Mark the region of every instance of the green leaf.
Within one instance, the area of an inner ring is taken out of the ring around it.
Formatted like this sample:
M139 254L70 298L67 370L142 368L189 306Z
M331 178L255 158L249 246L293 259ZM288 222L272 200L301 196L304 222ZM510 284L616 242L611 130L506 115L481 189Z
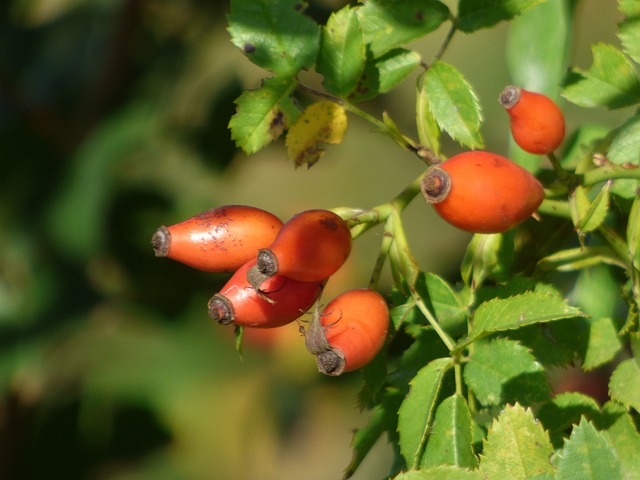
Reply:
M484 147L484 143L479 132L482 118L480 105L473 89L460 72L454 67L439 60L428 68L423 77L424 98L428 103L428 109L433 115L439 127L450 135L450 137L462 145L472 149Z
M556 480L573 480L578 478L582 480L623 480L620 463L604 435L596 430L594 426L583 417L578 426L573 429L571 436L565 443L564 447L558 456Z
M611 183L610 182L606 182L598 193L593 201L589 205L576 226L581 232L591 232L597 229L604 221L609 210L609 203Z
M470 413L466 401L462 396L456 394L442 401L437 409L431 432L428 439L427 445L420 464L421 469L441 465L451 465L459 467L476 468L477 462L472 446L472 423Z
M420 294L428 307L434 314L443 328L448 331L458 332L461 328L466 328L466 320L468 312L467 306L461 300L448 283L440 277L430 272L421 273L416 284L416 289Z
M614 449L620 462L624 480L640 480L640 447L640 435L637 431L632 417L626 412L620 412L619 416L612 425L607 428L604 433L609 443Z
M633 200L628 219L626 236L630 259L634 268L640 271L640 196L637 192Z
M460 268L463 281L473 289L477 289L483 284L485 280L491 277L501 279L509 272L514 253L514 235L513 231L508 231L503 233L489 234L474 234L465 252Z
M592 397L576 392L559 393L550 401L541 406L538 412L537 417L542 423L544 427L548 432L555 449L562 448L565 433L571 429L572 425L578 424L582 416L589 418L595 418L601 413L598 404Z
M503 299L495 299L482 303L475 312L472 328L467 338L458 348L494 332L517 329L533 324L550 322L584 315L579 309L569 306L563 297L534 291Z
M583 368L588 371L598 367L610 361L622 350L623 346L621 341L617 333L618 329L616 323L610 318L605 317L589 320L589 331L587 348L583 360Z
M442 2L434 0L405 0L400 2L393 0L368 0L358 10L366 42L370 45L375 58L392 49L403 45L411 41L419 38L438 28L450 15L449 9Z
M611 397L629 407L631 407L640 413L640 365L632 358L623 361L616 367L610 379L609 388Z
M403 397L395 390L387 390L381 402L372 409L367 425L356 430L353 437L352 444L352 458L345 470L344 479L350 478L376 443L383 433L393 431L395 427L397 419L397 412Z
M622 165L635 166L640 165L640 157L637 152L640 151L640 115L636 114L623 124L617 132L610 145L607 154L607 159L615 164ZM628 179L616 179L611 192L624 198L631 199L635 197L640 183L638 180Z
M480 402L485 405L498 405L517 402L526 405L547 399L550 391L543 368L528 350L517 342L507 339L498 339L487 343L481 342L476 344L470 355L469 360L464 369L464 378L467 385L474 393Z
M557 252L542 259L538 262L538 269L545 271L553 270L562 271L573 271L591 268L602 264L613 265L621 268L626 269L626 265L617 255L612 249L607 246L588 246L586 247L578 247Z
M501 21L509 20L522 13L526 10L545 0L494 0L489 2L485 0L460 0L458 6L458 15L456 24L460 30L468 33L478 29L490 27Z
M421 57L416 52L402 48L397 48L389 51L375 59L369 49L367 51L366 62L364 70L361 76L358 80L355 90L349 95L349 99L354 102L368 100L373 98L392 89L411 73L421 63Z
M613 46L600 43L592 46L593 63L587 72L577 68L572 70L564 89L563 96L579 106L588 107L604 106L610 109L615 109L637 104L640 100L640 82L634 67L624 54Z
M316 70L324 77L323 86L328 92L341 97L346 97L355 87L365 67L365 43L356 10L348 6L332 14L322 32L321 44L316 66Z
M640 63L640 12L634 11L637 7L637 2L627 2L630 3L636 3L636 5L632 5L625 11L624 2L620 2L620 9L627 17L623 22L619 24L618 31L618 36L621 42L624 52L632 58L635 62Z
M385 233L392 236L393 240L389 252L389 258L391 270L397 285L401 285L404 283L411 287L416 283L419 272L419 268L407 241L405 232L402 223L402 219L400 213L395 209L385 223Z
M289 95L298 83L293 79L270 78L265 80L259 89L246 91L236 100L237 112L231 119L229 125L231 132L232 139L248 154L254 153L279 137L284 131L300 114Z
M432 424L437 405L437 400L445 374L451 367L451 360L447 358L441 358L432 361L420 370L410 383L410 391L400 407L398 413L399 444L401 453L409 467L417 467L427 436Z
M306 164L309 168L315 164L324 153L324 149L319 145L324 144L340 144L347 127L347 117L344 107L331 101L321 101L309 105L290 128L286 137L286 145L289 159L293 160L296 168Z
M428 95L424 85L424 78L426 72L421 74L417 82L416 103L416 124L420 143L424 146L432 150L436 158L440 153L440 137L441 131L430 108Z
M526 89L544 94L555 100L559 97L560 89L560 84L566 73L566 62L572 31L572 15L568 3L564 0L550 0L541 3L528 10L510 23L507 41L507 62L509 69L509 73L514 84Z
M228 17L229 31L232 43L242 50L253 63L282 77L293 77L299 71L310 67L314 64L319 48L320 28L311 18L303 14L304 3L299 0L232 0L231 5L231 12Z
M541 424L535 420L531 411L517 404L505 408L494 422L487 436L480 462L480 471L484 478L506 480L531 478L537 475L553 474L553 467L549 461L549 457L554 453L547 434L543 429Z
M618 4L620 12L627 16L635 16L640 15L640 3L637 2L637 0L618 0Z
M411 470L401 473L392 480L476 480L483 480L481 473L477 470L472 470L451 466L439 466L435 467L417 470Z

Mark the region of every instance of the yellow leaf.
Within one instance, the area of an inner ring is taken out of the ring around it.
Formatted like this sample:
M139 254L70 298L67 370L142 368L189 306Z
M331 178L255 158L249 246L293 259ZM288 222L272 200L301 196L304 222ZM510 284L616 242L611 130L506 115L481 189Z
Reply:
M310 105L290 128L286 138L286 143L289 158L293 160L297 168L306 163L309 168L317 162L324 152L319 144L339 144L342 140L344 132L347 126L347 119L345 111L342 106L330 101L322 101Z

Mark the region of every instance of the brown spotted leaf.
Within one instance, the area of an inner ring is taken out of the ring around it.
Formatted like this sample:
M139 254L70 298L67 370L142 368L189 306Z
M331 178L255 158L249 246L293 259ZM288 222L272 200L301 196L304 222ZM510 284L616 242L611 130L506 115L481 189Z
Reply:
M342 106L330 101L322 101L310 105L290 128L286 138L286 143L289 158L294 161L296 168L305 164L310 167L317 162L324 152L320 144L340 144L347 126L347 118L345 110Z

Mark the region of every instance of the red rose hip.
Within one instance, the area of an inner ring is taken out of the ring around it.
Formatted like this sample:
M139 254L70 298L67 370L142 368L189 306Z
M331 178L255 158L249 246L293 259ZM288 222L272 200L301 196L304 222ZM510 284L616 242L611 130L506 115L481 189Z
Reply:
M315 356L319 372L329 375L336 376L342 373L359 369L368 363L378 354L385 342L389 324L389 312L386 302L379 293L369 289L353 289L338 295L321 312L316 311L305 333L306 348Z
M254 266L256 262L254 258L238 269L221 290L209 300L208 307L210 317L219 323L225 325L232 323L239 326L259 328L270 328L282 326L295 320L308 311L319 297L325 282L303 282L291 279L280 275L276 275L266 280L262 286L262 292L257 292L246 280L248 270Z
M510 129L515 142L525 151L535 154L547 154L553 152L563 141L565 133L565 123L563 113L554 101L542 94L533 92L514 86L508 86L501 93L499 99L500 104L505 108L510 118Z
M423 178L421 188L424 197L445 221L463 230L474 233L496 233L506 231L530 217L539 206L544 197L543 186L530 172L502 156L484 151L469 151L454 156L440 164L430 167Z
M167 227L161 226L152 237L152 244L156 256L170 258L197 269L212 272L232 272L256 256L259 249L269 246L276 237L282 225L282 221L274 215L256 207L237 205L230 205L216 208L203 212L177 224Z

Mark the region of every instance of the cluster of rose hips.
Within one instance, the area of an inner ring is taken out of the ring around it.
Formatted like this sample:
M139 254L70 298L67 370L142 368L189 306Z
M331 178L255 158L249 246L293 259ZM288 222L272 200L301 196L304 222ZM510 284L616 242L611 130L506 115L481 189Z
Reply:
M151 240L157 257L167 257L198 269L211 272L234 272L222 289L210 298L208 305L209 316L220 324L248 328L273 328L285 325L299 319L317 302L327 281L347 261L352 245L351 232L345 221L333 212L319 209L302 211L285 223L269 212L251 206L231 205L209 210L169 227L160 226ZM322 309L316 308L307 328L302 328L308 350L315 356L319 371L329 375L336 375L362 367L376 355L385 342L389 321L388 307L381 294L369 289L353 289L340 294Z
M213 272L234 272L224 287L208 301L209 316L220 324L246 328L277 328L299 319L317 303L327 281L343 264L351 253L352 241L350 229L343 219L331 211L317 209L300 212L285 223L272 214L256 207L232 205L209 210L170 227L160 227L151 240L157 257L167 257L201 270ZM468 151L431 166L424 175L420 186L424 197L444 220L459 228L472 233L494 233L506 231L533 215L544 198L544 189L538 180L528 171L502 156L484 151ZM379 352L385 342L389 323L388 307L381 294L369 289L353 289L340 294L321 310L317 306L307 327L302 329L307 349L315 356L319 371L329 375L338 375L364 366ZM563 115L555 103L544 95L511 86L500 94L500 102L509 113L511 133L517 144L525 151L537 154L551 154L563 141L565 128Z
M420 184L423 195L445 221L463 230L474 233L497 233L506 231L533 215L544 198L544 188L530 172L502 156L484 151L469 151L451 157L447 160L429 168ZM535 154L551 154L562 142L565 132L565 124L563 114L557 105L545 95L528 91L514 86L507 86L498 99L509 115L511 133L515 141L524 151Z

